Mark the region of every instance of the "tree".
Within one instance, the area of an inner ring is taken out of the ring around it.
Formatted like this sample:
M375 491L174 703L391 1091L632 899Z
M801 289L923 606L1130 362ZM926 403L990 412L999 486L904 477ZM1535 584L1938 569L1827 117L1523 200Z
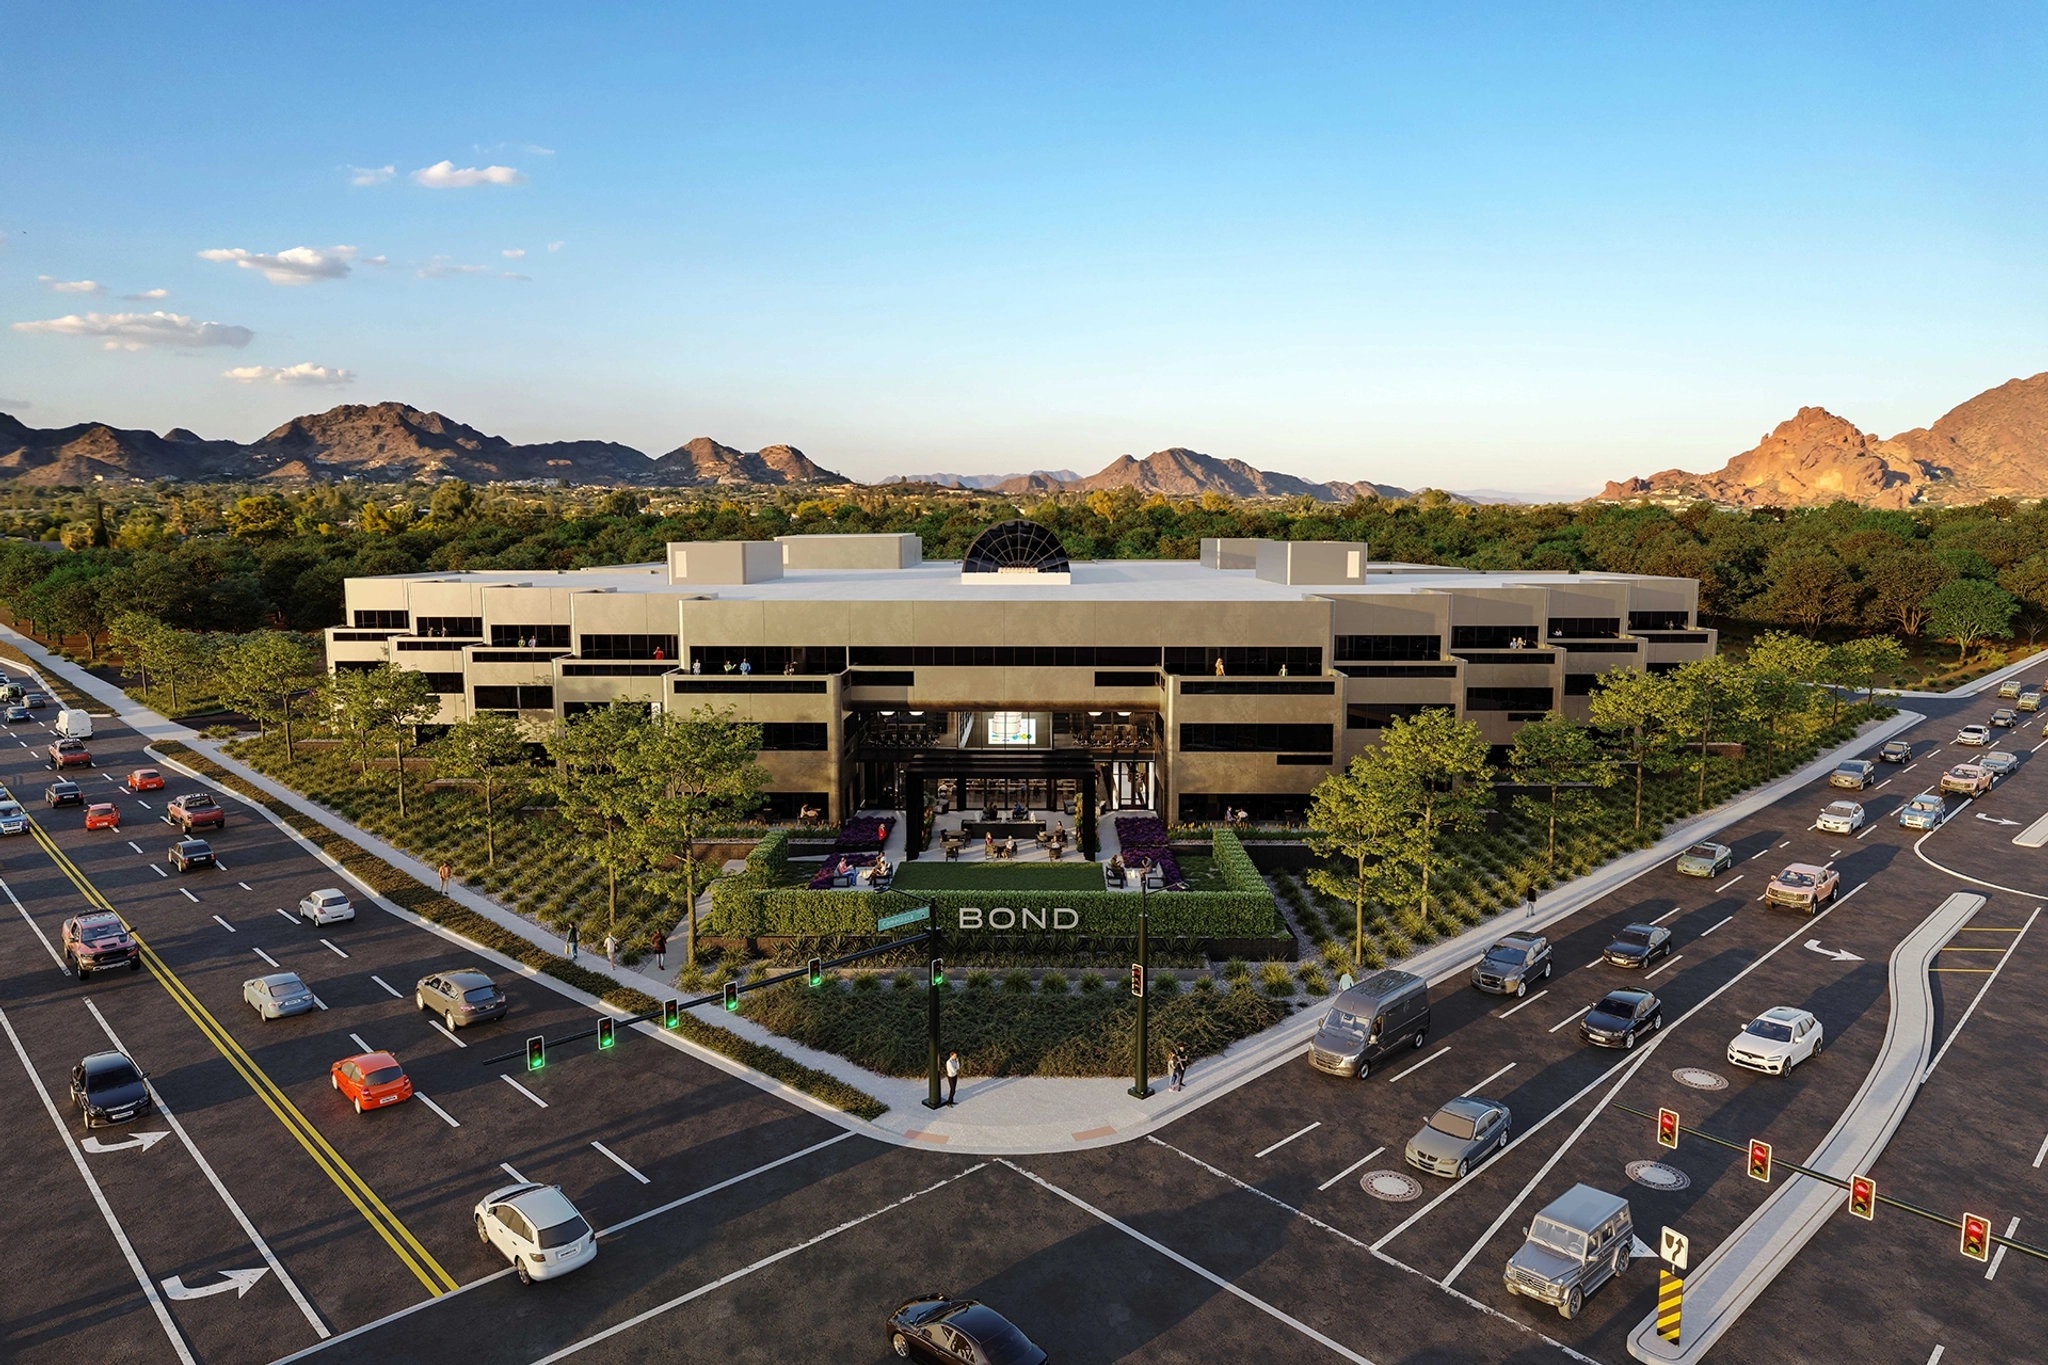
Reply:
M487 865L495 868L495 826L500 806L515 804L531 783L524 771L527 744L518 721L499 712L482 712L452 725L434 747L437 774L471 782L482 806L481 826L486 840Z
M256 719L262 729L279 728L283 731L288 765L296 760L291 726L300 694L313 685L320 676L320 659L304 637L268 630L245 638L221 650L216 661L219 694L225 702Z
M1759 715L1762 719L1771 756L1776 757L1780 719L1801 719L1809 712L1816 683L1833 680L1829 668L1833 651L1818 641L1784 632L1768 632L1752 644L1745 660Z
M214 644L210 638L200 634L167 627L153 638L152 656L156 667L169 683L173 715L179 709L178 684L180 676L194 677L207 668L213 658Z
M440 710L440 699L422 672L383 665L372 673L381 691L380 705L384 730L390 737L396 765L395 776L400 820L405 817L405 751L408 740L415 739L417 727L432 720Z
M371 746L382 727L384 692L376 672L389 666L380 664L373 668L337 668L324 679L322 685L323 709L331 726L354 751L360 777L367 778Z
M1677 706L1669 675L1617 668L1602 674L1589 698L1589 719L1619 750L1624 763L1634 769L1634 828L1641 829L1645 773L1669 771L1679 763L1674 718Z
M696 964L697 883L704 866L694 853L697 841L716 826L736 822L756 809L769 776L756 760L762 738L759 725L735 722L732 712L705 707L692 711L687 717L667 715L645 727L623 762L628 774L641 784L649 813L634 832L646 882L661 894L680 895L686 907L686 962Z
M634 835L648 816L651 804L649 787L633 758L651 719L636 706L614 704L557 722L545 741L555 767L536 784L554 800L564 837L573 841L578 855L591 857L606 872L608 925L615 928L619 878L637 868L643 852Z
M1717 738L1740 732L1755 713L1755 696L1750 676L1742 666L1724 655L1688 662L1670 674L1676 706L1672 716L1684 745L1696 751L1696 807L1705 809L1705 776L1710 756L1709 747Z
M1374 793L1405 811L1413 833L1407 847L1419 875L1417 917L1427 919L1434 866L1446 835L1480 824L1490 793L1491 768L1487 764L1488 748L1476 724L1456 719L1450 709L1429 708L1412 717L1396 718L1382 733L1381 743L1365 756L1385 772L1375 775Z
M1527 819L1547 821L1546 869L1554 872L1558 827L1573 828L1597 816L1600 801L1588 788L1607 788L1617 779L1612 761L1603 754L1586 726L1553 711L1540 720L1524 723L1517 731L1507 765L1518 783L1545 789L1544 798L1520 795L1513 798L1514 808Z
M1867 611L1874 624L1893 625L1909 637L1916 637L1926 624L1929 609L1926 601L1933 593L1956 576L1952 570L1919 552L1901 551L1874 558L1865 573L1863 585L1869 595Z
M1345 771L1323 779L1312 793L1308 819L1310 847L1321 857L1344 859L1351 868L1348 878L1320 865L1311 869L1306 878L1314 890L1354 904L1355 916L1353 972L1363 967L1365 906L1368 900L1399 904L1408 899L1414 830L1405 810L1386 792L1386 767L1374 762L1375 749L1357 755Z
M1855 587L1846 568L1831 550L1795 540L1772 555L1766 566L1767 587L1759 602L1766 618L1798 625L1811 635L1825 624L1849 620L1855 603Z
M1938 638L1950 640L1959 644L1959 663L1967 657L1972 645L1989 638L2010 638L2012 620L2018 609L2018 603L2008 592L1993 583L1977 579L1958 579L1944 585L1928 598L1927 628Z
M144 704L148 706L150 689L149 673L154 664L155 638L166 629L158 620L139 612L130 611L116 614L108 623L109 642L140 675Z
M1891 677L1907 663L1907 649L1897 638L1888 635L1860 638L1846 642L1831 651L1826 677L1838 686L1865 689L1867 701L1874 693L1874 687L1878 676Z

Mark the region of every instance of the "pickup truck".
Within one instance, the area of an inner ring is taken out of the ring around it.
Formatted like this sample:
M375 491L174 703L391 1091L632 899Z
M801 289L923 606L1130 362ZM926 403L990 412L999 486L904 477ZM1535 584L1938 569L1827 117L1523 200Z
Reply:
M139 971L142 965L139 948L118 915L106 912L94 912L74 917L65 921L62 927L63 955L65 963L79 982L85 981L91 973L125 965L132 971Z
M167 818L187 835L197 828L225 828L225 813L210 793L198 792L173 799L167 806Z
M1992 772L1983 766L1975 764L1958 764L1948 769L1940 779L1939 789L1942 794L1954 793L1969 796L1977 796L1989 791L1995 780Z
M1790 865L1773 878L1764 895L1765 904L1800 910L1810 916L1834 899L1839 890L1839 873L1818 865L1795 863Z
M49 745L47 751L49 769L56 770L76 766L93 767L93 758L82 739L58 739Z

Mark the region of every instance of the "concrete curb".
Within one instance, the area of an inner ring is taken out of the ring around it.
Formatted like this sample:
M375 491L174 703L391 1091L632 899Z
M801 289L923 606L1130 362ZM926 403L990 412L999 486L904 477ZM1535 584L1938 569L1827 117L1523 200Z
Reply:
M2029 655L2013 663L1996 670L1973 682L1946 692L1906 689L1877 689L1874 695L1935 700L1973 697L2015 675L2048 662L2048 650Z
M1868 1171L1902 1121L1916 1094L1933 1044L1934 1010L1928 969L1936 953L1987 901L1981 894L1954 892L1900 944L1889 961L1891 1010L1884 1044L1858 1092L1823 1141L1802 1164L1843 1179ZM1657 1334L1655 1312L1645 1317L1628 1338L1629 1354L1651 1365L1688 1365L1703 1358L1846 1200L1840 1188L1794 1174L1687 1276L1681 1340L1672 1344Z

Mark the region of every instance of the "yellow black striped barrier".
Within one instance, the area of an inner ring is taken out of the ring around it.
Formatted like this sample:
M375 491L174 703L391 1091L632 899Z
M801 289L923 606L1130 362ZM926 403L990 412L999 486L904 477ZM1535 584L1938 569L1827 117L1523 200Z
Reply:
M1684 1278L1666 1269L1660 1269L1660 1285L1656 1319L1658 1334L1670 1342L1676 1343L1680 1340Z

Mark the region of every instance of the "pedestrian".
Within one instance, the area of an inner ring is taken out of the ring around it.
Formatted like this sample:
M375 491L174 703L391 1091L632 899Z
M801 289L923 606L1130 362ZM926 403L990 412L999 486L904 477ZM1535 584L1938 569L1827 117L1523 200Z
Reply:
M653 934L650 947L655 957L658 969L665 969L665 956L667 940L664 932L657 930Z
M617 941L612 933L608 932L603 942L604 949L609 968L615 970L617 965L616 960Z
M1185 1045L1176 1042L1171 1053L1172 1090L1177 1092L1184 1090L1186 1073L1188 1065L1188 1054Z
M567 957L573 964L577 959L580 942L579 927L573 922L567 931L566 940Z
M741 675L751 675L752 669L750 660L743 659L740 668Z
M961 1060L956 1050L949 1053L944 1066L948 1087L947 1105L955 1105L958 1084L961 1071Z
M448 891L453 869L450 863L444 860L438 867L438 874L441 894L446 895Z

